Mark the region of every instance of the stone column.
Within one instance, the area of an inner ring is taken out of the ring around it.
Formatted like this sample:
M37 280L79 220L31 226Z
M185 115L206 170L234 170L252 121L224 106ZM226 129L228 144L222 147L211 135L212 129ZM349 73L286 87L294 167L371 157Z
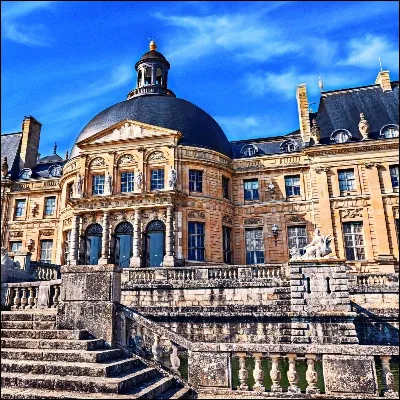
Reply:
M130 260L130 267L134 267L139 268L141 264L140 253L140 209L136 209L134 210L133 231L133 255Z
M80 219L79 215L74 214L72 218L72 225L70 243L70 245L69 264L74 266L78 264L78 252L79 242L78 244L79 238L79 225Z
M108 264L109 262L109 211L104 211L103 215L102 234L102 244L101 257L99 260L98 264L101 265Z
M167 207L166 228L166 253L164 257L163 264L163 266L168 267L173 267L174 265L173 238L173 209L172 205Z

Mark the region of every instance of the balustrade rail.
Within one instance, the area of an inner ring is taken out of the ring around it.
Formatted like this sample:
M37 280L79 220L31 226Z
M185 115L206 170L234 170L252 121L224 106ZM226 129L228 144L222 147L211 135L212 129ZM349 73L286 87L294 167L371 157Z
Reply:
M6 309L17 310L44 308L55 308L58 306L60 293L61 279L47 281L17 282L19 283L5 283L1 284L2 298L2 304Z
M349 274L349 282L348 284L350 292L363 292L386 291L399 291L399 283L398 274L368 273L358 273L356 274Z
M278 397L281 392L284 398L288 393L323 394L325 385L321 368L315 369L316 363L328 355L348 356L353 357L368 355L380 356L382 372L382 394L386 397L396 396L393 373L390 368L390 360L391 356L400 354L397 346L323 345L239 343L214 343L192 342L172 331L144 317L123 305L119 305L117 313L125 319L125 337L122 341L135 352L141 355L163 363L165 367L175 374L190 378L188 383L201 390L210 389L213 385L214 374L225 375L227 384L226 390L233 389L258 393L268 391ZM303 372L306 384L299 385L299 363L307 364ZM202 379L197 376L202 368L207 384L201 385ZM188 362L186 370L182 368L181 361L182 357L187 357ZM238 360L238 367L231 377L232 364ZM250 377L248 358L252 359L253 370ZM215 390L223 386L220 381L214 385ZM217 363L220 358L228 362ZM214 362L217 366L216 370L212 372ZM237 382L235 388L232 382ZM197 363L193 369L193 363ZM267 386L266 380L270 382ZM286 364L286 368L281 367Z
M61 278L60 265L45 263L38 261L31 261L30 265L31 271L35 280L46 281L55 280Z

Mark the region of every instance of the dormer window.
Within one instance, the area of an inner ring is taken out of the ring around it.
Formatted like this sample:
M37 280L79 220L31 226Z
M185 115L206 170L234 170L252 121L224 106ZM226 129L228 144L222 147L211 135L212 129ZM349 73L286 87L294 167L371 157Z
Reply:
M49 174L50 176L57 177L61 176L62 170L61 166L57 165L52 165L49 169Z
M330 138L332 142L339 143L344 143L348 141L352 136L350 132L348 130L344 129L338 129L340 130L336 130L332 133Z
M28 168L26 168L22 170L20 174L20 178L23 179L28 179L30 178L32 174L32 170Z
M293 140L287 140L283 142L282 142L280 146L280 148L281 152L286 153L297 151L299 148L298 144Z
M243 146L241 150L241 154L246 157L249 157L257 155L258 151L258 147L253 144L251 144Z
M395 138L399 137L399 126L394 124L390 124L392 125L386 125L383 127L382 128L380 132L380 136L384 138Z

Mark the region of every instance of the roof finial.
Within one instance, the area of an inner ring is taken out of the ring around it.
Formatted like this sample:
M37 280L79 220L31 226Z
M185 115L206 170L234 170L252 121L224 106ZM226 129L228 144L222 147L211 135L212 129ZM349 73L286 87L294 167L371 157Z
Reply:
M68 160L69 156L69 153L67 149L65 156L65 160Z
M380 70L382 73L382 65L380 56L378 58L379 60L380 66Z
M53 154L56 155L57 147L57 142L55 142L54 147L54 149Z
M318 84L321 91L323 91L323 82L320 76L319 77Z
M157 47L155 41L152 40L150 43L149 47L150 49L150 51L156 50Z

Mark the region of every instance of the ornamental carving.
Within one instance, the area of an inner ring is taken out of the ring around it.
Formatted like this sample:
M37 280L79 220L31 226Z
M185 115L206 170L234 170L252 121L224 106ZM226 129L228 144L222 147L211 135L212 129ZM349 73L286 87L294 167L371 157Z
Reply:
M205 212L202 211L192 210L188 212L188 218L200 218L205 219L206 217Z
M263 224L263 218L248 218L244 219L244 225L258 225Z
M316 169L315 167L315 172L319 174L323 172L327 173L328 171L329 173L329 168L325 167L317 167Z
M118 160L118 164L125 164L134 163L135 161L132 155L128 154L124 154L126 155L122 155Z
M52 230L45 230L40 232L41 236L52 236L54 233L54 231Z
M259 160L255 160L257 161L252 161L238 164L236 168L234 169L237 171L247 171L262 168L263 166L262 162Z
M232 225L233 223L232 217L227 215L224 215L222 218L222 222L227 224Z
M293 215L288 218L288 222L299 222L303 223L305 222L304 217L304 216L297 215Z
M364 166L368 169L371 169L375 167L377 168L381 165L379 163L375 162L367 162L363 164L365 165Z
M148 161L162 161L166 160L165 156L164 155L161 151L156 151L152 153L151 153L148 159Z
M96 157L98 158L93 159L91 163L91 166L96 166L94 167L101 166L105 166L106 164L104 159L100 157Z
M399 209L397 208L393 208L393 210L394 218L397 219L399 218Z
M9 236L13 238L23 237L23 232L19 231L15 231L13 232L9 232Z
M341 213L343 219L360 218L362 218L362 213L363 209L362 208L359 208L355 209L350 209L342 210Z

